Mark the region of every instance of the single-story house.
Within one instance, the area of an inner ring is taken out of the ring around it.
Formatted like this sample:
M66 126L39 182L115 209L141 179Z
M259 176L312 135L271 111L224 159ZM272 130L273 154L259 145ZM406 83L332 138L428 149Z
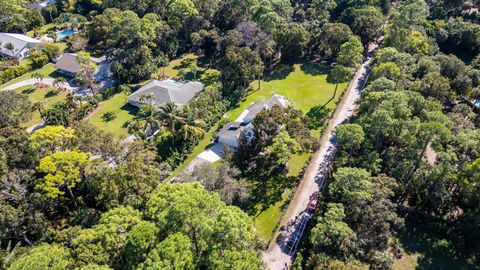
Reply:
M149 94L153 96L154 107L159 107L167 103L172 102L179 106L183 106L198 95L204 88L203 84L199 82L192 82L182 83L172 80L167 80L161 81L157 80L153 80L127 97L127 102L131 105L137 107L146 102L141 99Z
M65 53L59 57L56 62L55 66L59 71L60 72L66 75L71 77L75 77L75 75L83 70L83 69L77 61L77 54L75 53ZM109 65L106 60L106 56L101 56L103 57L97 58L91 57L92 62L94 62L100 68L97 70L97 74L100 71L105 72L103 67L102 69L102 65Z
M22 34L10 33L0 33L1 51L2 54L12 58L20 59L24 59L30 55L30 49L38 49L40 44L39 40L26 36ZM8 44L13 44L13 50L7 49Z
M49 6L47 5L55 4L56 2L56 0L47 0L45 1L37 2L26 5L25 8L30 9L37 9L41 10L43 8Z
M249 105L247 109L243 111L241 115L237 118L235 122L229 122L221 129L217 135L218 142L229 146L233 148L238 148L238 139L243 131L248 139L252 139L254 135L253 128L254 128L252 123L256 115L262 111L267 110L271 108L275 105L277 105L284 108L288 106L288 100L284 97L275 93L270 99L265 102L255 102Z

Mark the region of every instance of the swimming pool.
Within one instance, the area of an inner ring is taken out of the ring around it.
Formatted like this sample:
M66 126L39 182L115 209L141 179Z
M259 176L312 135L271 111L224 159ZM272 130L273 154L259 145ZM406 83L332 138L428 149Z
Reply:
M162 82L167 84L176 88L180 88L183 84L176 81L174 80L169 79L162 81Z
M478 99L475 101L475 105L479 107L480 107L480 99Z
M63 29L65 30L58 31L56 32L57 36L57 41L60 40L62 40L69 36L73 35L75 33L73 29Z

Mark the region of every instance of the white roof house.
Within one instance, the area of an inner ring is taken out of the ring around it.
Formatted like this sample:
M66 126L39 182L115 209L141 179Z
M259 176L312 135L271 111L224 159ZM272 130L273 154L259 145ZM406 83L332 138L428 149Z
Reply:
M34 49L38 48L40 44L39 40L26 36L22 34L10 33L0 33L1 51L2 54L13 58L22 59L30 55L29 50L33 48ZM13 51L6 48L7 44L13 44Z
M250 105L234 122L229 122L221 129L217 135L218 142L229 146L233 148L238 148L238 141L242 132L244 132L248 139L253 138L254 134L253 129L254 127L252 123L256 115L262 111L267 110L271 108L276 105L284 108L288 106L288 100L281 95L275 94L270 99L265 102L255 102Z

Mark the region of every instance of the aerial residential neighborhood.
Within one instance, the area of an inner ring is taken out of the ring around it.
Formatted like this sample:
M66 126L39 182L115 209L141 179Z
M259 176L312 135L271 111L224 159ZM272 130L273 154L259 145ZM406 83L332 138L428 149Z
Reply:
M385 270L480 270L480 0L167 0L0 0L0 223L0 260L2 269L21 270L145 270L149 269L316 270L380 269Z

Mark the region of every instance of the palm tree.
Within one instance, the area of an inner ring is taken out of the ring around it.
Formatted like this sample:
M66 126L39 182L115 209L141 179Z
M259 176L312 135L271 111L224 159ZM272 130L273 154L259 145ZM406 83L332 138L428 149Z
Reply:
M16 58L14 57L15 53L14 51L15 49L14 45L10 42L9 42L5 44L4 48L11 51L12 53L12 58Z
M35 72L31 74L31 77L36 79L39 85L40 85L43 79L43 75L42 74L38 72Z
M45 103L44 101L41 101L34 103L32 107L33 110L38 110L39 113L43 121L45 121L44 116L43 118L44 114L45 108Z
M202 136L205 134L205 130L195 125L183 124L178 131L178 135L179 134L181 139L185 141L186 141L189 139Z
M148 138L157 131L160 127L160 123L156 118L154 105L155 103L155 96L151 93L149 94L142 94L140 97L140 102L143 103L138 114L144 122L143 129L143 134Z
M181 123L185 122L185 120L181 115L181 113L177 106L172 102L169 102L160 107L157 114L157 117L162 124L169 130L172 136L172 145L175 143L176 127L179 123Z
M55 80L53 82L53 86L58 87L56 88L60 91L63 90L63 85L67 82L66 78L62 77L57 77L59 78L55 78Z

